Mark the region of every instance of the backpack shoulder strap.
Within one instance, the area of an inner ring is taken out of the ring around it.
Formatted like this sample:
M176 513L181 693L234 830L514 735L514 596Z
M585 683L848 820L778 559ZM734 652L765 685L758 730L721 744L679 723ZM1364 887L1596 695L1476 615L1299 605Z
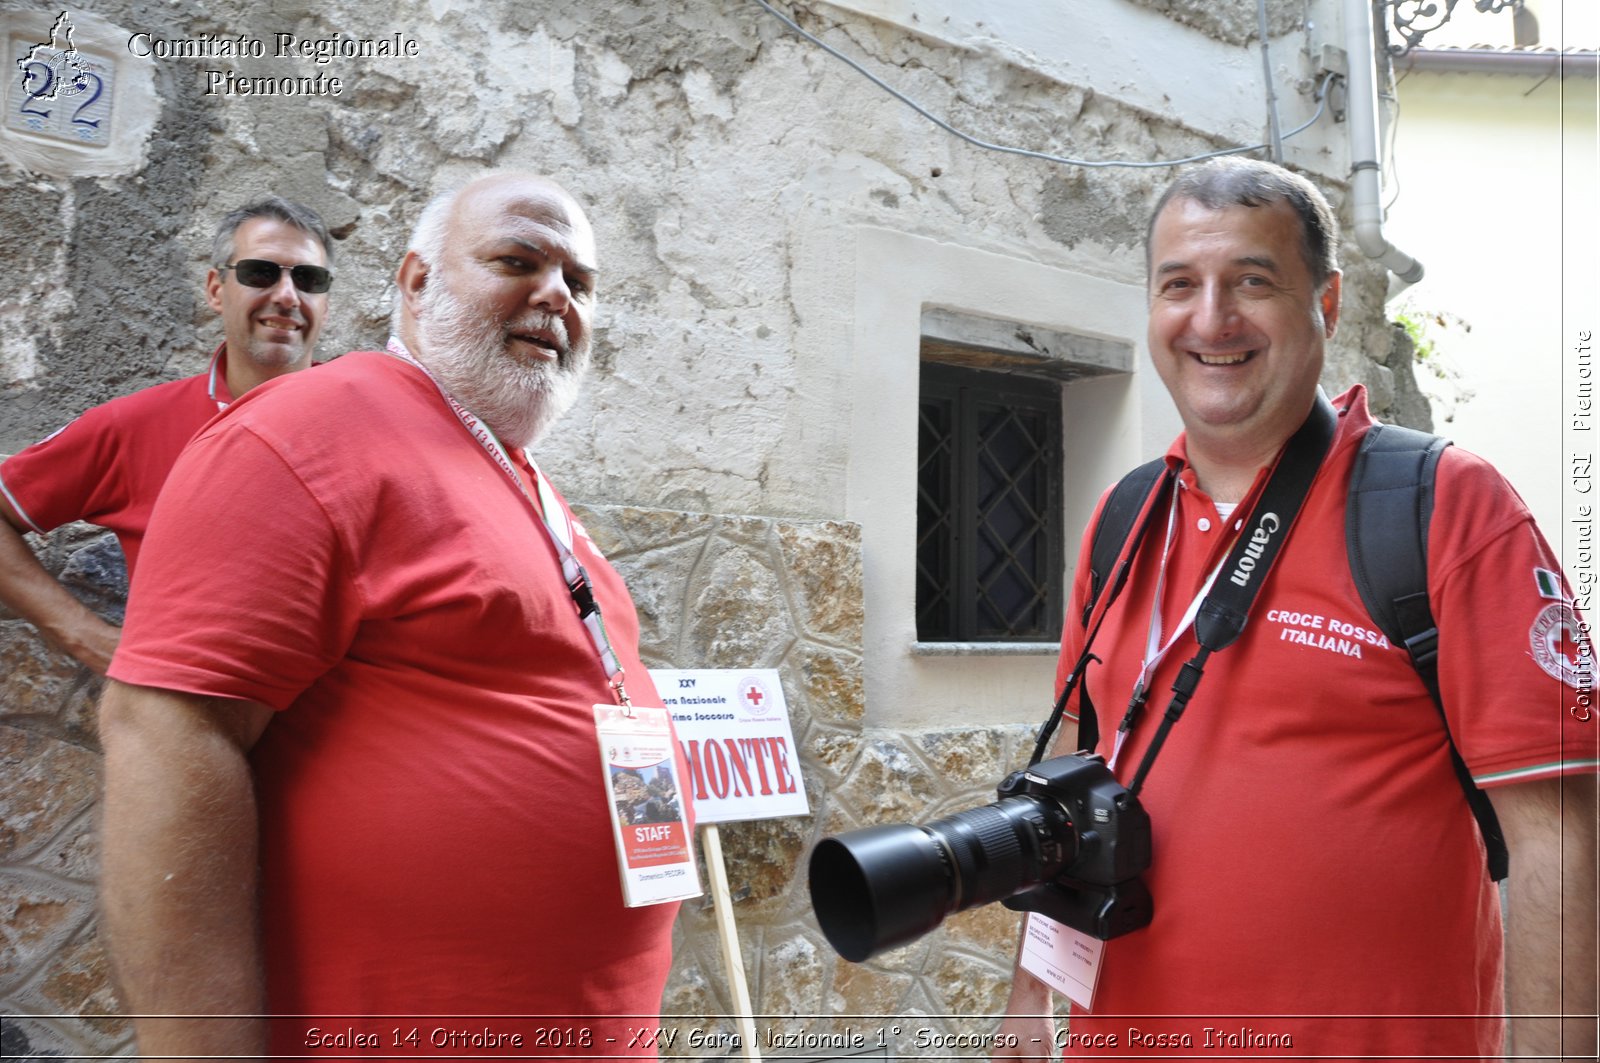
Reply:
M1097 604L1107 590L1118 560L1130 538L1134 536L1139 515L1165 469L1165 460L1159 457L1128 472L1112 489L1092 529L1090 551L1090 592L1083 607L1080 623L1086 631ZM1079 676L1078 748L1092 752L1098 744L1099 732L1097 715L1086 679ZM1036 758L1042 754L1046 736L1053 731L1072 686L1071 681L1063 690L1050 720L1042 731Z
M1353 471L1346 508L1346 538L1349 563L1356 588L1373 621L1393 644L1404 647L1429 694L1443 717L1438 671L1438 630L1428 595L1427 550L1438 461L1450 441L1431 434L1395 425L1374 425L1363 438ZM1449 732L1446 716L1446 733L1455 770L1485 840L1491 877L1502 880L1508 871L1509 855L1494 810L1486 795L1474 784Z
M1125 475L1113 488L1100 514L1092 533L1090 563L1091 588L1080 621L1085 628L1124 547L1133 531L1135 522L1165 467L1165 458L1157 458L1138 467Z
M1427 574L1427 547L1437 464L1448 440L1412 429L1380 424L1369 430L1362 441L1352 475L1346 509L1346 538L1351 570L1358 591L1372 618L1391 642L1406 649L1437 701L1437 631L1428 597Z

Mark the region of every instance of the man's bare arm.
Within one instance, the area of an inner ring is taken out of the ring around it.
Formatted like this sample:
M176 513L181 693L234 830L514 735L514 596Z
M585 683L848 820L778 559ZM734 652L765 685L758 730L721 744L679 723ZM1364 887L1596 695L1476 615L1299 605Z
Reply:
M253 780L247 755L270 719L271 709L256 703L206 698L111 682L100 707L100 735L105 754L102 835L101 903L104 931L124 1005L134 1020L141 1055L188 1059L262 1055L265 1047L264 999L258 936L258 826ZM245 1018L190 1020L157 1017L176 1015L231 1015Z
M1055 1059L1055 1024L1053 1016L1054 1002L1050 988L1020 966L1020 944L1019 939L1019 961L1015 969L1005 1014L997 1032L997 1045L991 1055L991 1059Z
M1597 947L1596 779L1592 774L1522 783L1488 790L1507 840L1511 870L1508 885L1506 956L1507 1009L1511 1016L1511 1052L1521 1059L1596 1059ZM1517 1017L1566 1015L1565 1020Z
M993 1059L1055 1058L1054 1041L1055 1036L1054 1003L1050 988L1021 966L1022 937L1026 932L1025 923L1018 944L1018 952L1005 1014L998 1032L1002 1036L1009 1035L992 1054ZM1075 752L1077 748L1078 733L1077 722L1064 717L1060 722L1058 732L1049 754L1053 757ZM1005 1042L1015 1039L1016 1047L1009 1047Z
M119 629L104 620L83 604L45 570L22 537L27 526L4 497L0 496L0 570L0 601L37 628L48 641L68 653L98 674L106 672L119 639Z

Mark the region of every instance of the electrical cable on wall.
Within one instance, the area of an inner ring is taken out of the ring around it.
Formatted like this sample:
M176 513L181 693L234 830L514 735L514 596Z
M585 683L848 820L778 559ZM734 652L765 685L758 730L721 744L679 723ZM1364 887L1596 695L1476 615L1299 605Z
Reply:
M1398 91L1388 93L1380 93L1379 100L1389 108L1390 118L1388 125L1388 142L1385 154L1387 164L1384 168L1385 183L1390 187L1390 195L1384 206L1385 214L1391 209L1399 197L1401 190L1398 162L1396 152L1397 132L1401 114L1401 108Z
M765 0L754 1L798 35L853 69L878 87L954 137L981 149L1033 158L1068 166L1088 168L1157 168L1175 166L1223 156L1271 149L1272 145L1263 143L1219 150L1171 160L1143 162L1138 161L1073 159L1038 151L993 143L968 134L932 113L915 100L891 86L856 61L805 30ZM1315 93L1317 109L1308 121L1276 138L1280 143L1308 129L1320 119L1323 113L1331 80L1338 75L1330 71L1325 73Z

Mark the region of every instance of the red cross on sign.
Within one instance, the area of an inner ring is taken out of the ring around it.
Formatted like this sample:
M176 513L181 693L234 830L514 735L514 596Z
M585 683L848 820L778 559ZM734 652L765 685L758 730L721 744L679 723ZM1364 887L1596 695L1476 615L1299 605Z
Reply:
M751 702L758 708L764 696L759 687L751 686L746 693L747 700Z

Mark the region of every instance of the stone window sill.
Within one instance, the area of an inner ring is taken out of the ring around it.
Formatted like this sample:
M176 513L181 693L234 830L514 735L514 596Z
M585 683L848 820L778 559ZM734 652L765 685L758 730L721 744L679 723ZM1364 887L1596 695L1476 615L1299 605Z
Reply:
M911 643L911 653L915 656L937 657L944 656L1057 656L1060 648L1058 643L1052 642L918 642Z

